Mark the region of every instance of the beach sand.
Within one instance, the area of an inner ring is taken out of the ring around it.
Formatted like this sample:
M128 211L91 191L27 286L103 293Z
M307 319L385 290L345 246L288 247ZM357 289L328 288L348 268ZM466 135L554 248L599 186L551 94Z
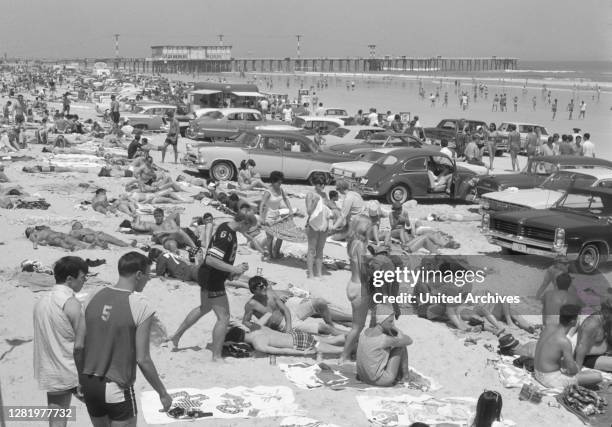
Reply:
M85 174L30 175L20 172L24 162L7 163L7 175L26 190L44 197L51 205L48 211L0 210L1 235L0 285L0 355L10 350L0 363L0 377L4 405L45 405L45 394L38 390L32 372L32 342L12 347L7 340L18 338L26 341L32 337L32 309L42 293L34 293L9 279L23 259L35 259L48 266L67 253L57 248L41 247L35 251L23 234L25 227L34 224L51 224L55 230L68 231L73 219L82 220L86 226L108 232L127 241L134 237L116 232L123 217L107 216L73 207L80 202L91 199L93 191L99 187L107 188L110 198L123 192L123 179L97 177L98 170ZM443 387L433 394L439 397L461 396L477 398L483 390L498 390L503 396L503 416L521 426L578 426L583 425L575 416L562 409L518 401L519 389L504 389L493 367L487 365L487 360L497 356L482 346L486 343L497 345L496 338L484 332L476 345L464 346L464 337L441 324L406 315L396 323L415 341L409 348L410 365L436 380ZM332 87L330 77L330 88L319 93L324 105L347 108L353 114L357 108L376 106L380 110L409 111L420 116L423 125L432 125L443 118L457 116L499 121L506 118L544 124L556 132L568 132L575 123L592 134L597 147L610 138L609 95L603 95L598 108L592 103L585 121L559 120L553 124L542 110L533 113L524 107L520 113L503 115L490 112L490 101L476 103L467 113L460 112L452 96L449 108L430 108L427 101L417 100L415 82L406 82L406 89L400 81L366 83L359 80L356 91L346 92L344 83ZM210 313L183 336L180 352L171 352L169 346L152 346L152 357L167 388L188 387L199 388L268 385L291 385L277 366L270 366L267 357L244 359L228 359L226 364L211 364L209 347L215 317ZM250 275L260 266L265 277L277 283L277 289L286 289L291 283L348 310L349 305L345 295L345 285L349 278L349 271L332 271L321 280L306 280L304 263L288 261L262 263L258 254L241 244L236 262L247 261ZM370 426L354 397L363 392L353 390L333 391L321 388L307 391L292 387L298 402L310 417L341 426ZM200 302L198 285L154 278L143 291L156 309L157 315L170 334L175 330L188 312ZM510 262L491 257L490 269L512 278L514 288L507 291L523 296L534 295L548 261ZM436 228L453 235L462 247L444 253L470 255L497 253L498 248L489 244L479 232L479 222L433 223ZM79 251L77 255L91 259L102 258L108 261L103 266L92 269L99 279L114 283L117 278L117 259L129 249ZM436 203L421 203L409 212L414 219L432 213L468 213L469 205L452 206ZM214 426L278 426L278 419L222 420L214 419L199 424ZM242 317L243 307L250 295L248 290L228 289L232 317ZM199 202L186 205L182 217L184 224L194 216L211 211L220 224L222 214ZM76 426L89 425L85 405L73 401L77 411ZM325 255L347 259L343 246L328 244ZM74 109L84 119L93 114L92 105L75 104ZM137 395L151 388L139 372L135 387ZM509 168L509 157L497 158L498 172ZM40 159L42 147L33 145L25 152ZM304 193L310 189L305 185L285 185L291 191ZM284 251L305 252L305 245L288 244ZM166 167L174 178L183 169L179 166L166 163ZM513 328L512 332L523 341L529 338L526 333ZM304 210L304 199L291 199L292 205ZM371 392L383 395L397 395L398 389ZM162 145L163 135L154 135L152 143ZM278 357L278 363L303 359ZM148 236L136 236L139 242L148 242ZM141 415L137 425L146 425ZM408 390L408 394L419 395L418 391ZM156 162L160 161L159 153L154 154ZM539 316L530 319L539 324ZM184 149L184 138L178 145Z

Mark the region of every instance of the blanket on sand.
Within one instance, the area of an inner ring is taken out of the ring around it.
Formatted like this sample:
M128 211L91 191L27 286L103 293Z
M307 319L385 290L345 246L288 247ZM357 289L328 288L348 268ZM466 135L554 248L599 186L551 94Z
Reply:
M334 390L342 390L346 388L351 388L359 390L366 390L379 388L360 381L356 379L356 368L355 364L336 365L329 365L324 363L314 364L310 364L303 362L294 364L279 364L279 368L294 385L302 389L311 389L325 386ZM400 383L394 386L396 388L408 388L417 389L423 391L435 391L441 387L434 380L420 373L410 366L410 382L406 383Z
M260 386L249 388L241 386L229 389L220 388L200 389L191 388L173 389L168 391L173 398L173 407L192 408L198 408L205 412L211 412L212 416L204 418L205 420L213 418L252 418L285 417L295 415L304 415L296 403L291 389L283 386ZM159 412L160 404L157 393L153 391L146 391L141 394L141 407L145 421L149 424L164 424L182 421L172 418L166 413Z
M470 398L435 398L429 395L415 396L406 395L392 396L358 395L356 398L360 407L369 421L377 425L388 426L408 426L415 422L422 422L430 425L459 426L468 425L470 418L475 414L476 399Z

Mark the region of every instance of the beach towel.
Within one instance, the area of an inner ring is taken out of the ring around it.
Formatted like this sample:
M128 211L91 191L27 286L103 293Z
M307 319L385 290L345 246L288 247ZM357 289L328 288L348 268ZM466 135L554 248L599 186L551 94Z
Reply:
M305 231L297 226L291 217L286 217L268 226L263 226L261 227L266 233L271 235L275 238L290 242L301 243L307 242L307 237Z
M229 389L222 388L198 389L192 388L172 389L167 391L173 398L173 407L192 408L197 408L205 412L211 412L212 416L202 419L207 420L214 418L228 419L233 418L260 418L298 416L304 415L304 411L300 410L296 403L292 390L284 386L260 386L249 388L241 386ZM155 391L146 391L141 394L141 410L145 420L149 424L164 424L182 421L172 418L168 414L159 412L160 406L159 397Z
M476 399L470 398L435 398L429 395L415 396L406 395L392 396L358 395L356 398L360 407L369 421L377 425L388 426L408 426L415 422L422 422L433 426L441 424L445 426L466 426L475 412Z
M18 287L23 287L27 288L33 292L48 291L55 285L55 280L53 276L45 273L18 271L9 278L9 281ZM112 286L112 283L104 281L91 276L87 281L86 287L88 289L95 286Z
M279 364L279 368L296 387L303 389L311 389L325 386L334 390L342 390L346 388L351 388L359 390L368 390L380 388L390 388L388 387L378 387L367 384L356 379L356 368L354 364L340 365L330 365L323 363L316 364L300 363L294 364ZM400 383L393 387L398 388L406 388L417 389L423 391L434 391L440 389L440 386L432 379L420 373L412 367L409 367L411 380L409 383Z
M612 422L612 390L609 389L604 391L597 391L597 394L607 402L604 413L596 415L588 416L568 404L563 398L563 393L556 396L557 402L564 408L576 416L586 425L594 427L609 427Z

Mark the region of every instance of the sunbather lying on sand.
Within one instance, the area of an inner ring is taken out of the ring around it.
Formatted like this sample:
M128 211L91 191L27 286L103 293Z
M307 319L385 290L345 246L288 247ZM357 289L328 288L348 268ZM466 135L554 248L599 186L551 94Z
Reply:
M36 165L32 166L24 166L22 169L23 172L30 173L56 173L71 172L88 173L88 168L69 167L65 167L45 165Z
M226 335L225 342L238 343L245 342L251 345L256 351L268 354L301 356L317 354L317 359L321 359L323 354L340 354L343 348L344 336L342 335L330 337L324 337L303 332L297 331L286 333L273 330L264 326L259 329L252 331L247 331L239 327L230 327Z
M197 186L205 188L208 188L208 184L207 180L200 178L194 177L187 175L178 175L176 179L176 182L185 182L191 185Z
M177 194L174 190L170 189L165 189L154 193L136 192L129 193L129 198L133 201L140 203L159 204L170 204L189 203L193 203L194 199L189 199L183 198Z
M73 223L73 225L69 235L77 239L86 243L93 244L104 249L108 249L108 245L110 244L121 247L127 247L136 245L134 240L131 244L123 241L113 236L106 233L88 228L84 228L81 222L77 221Z
M96 246L94 245L89 245L67 234L52 230L47 226L37 226L35 227L30 227L26 228L25 233L26 237L33 243L33 249L38 249L38 245L62 247L71 251L77 250L90 249Z
M125 194L121 195L111 203L107 198L107 194L105 189L97 189L94 197L92 200L92 209L97 212L105 214L120 212L130 215L134 215L137 213L138 205Z

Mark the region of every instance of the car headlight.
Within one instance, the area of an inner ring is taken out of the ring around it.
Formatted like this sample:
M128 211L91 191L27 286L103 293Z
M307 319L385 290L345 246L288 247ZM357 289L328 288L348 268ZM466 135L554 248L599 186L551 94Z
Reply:
M498 189L498 191L503 191L507 189L508 187L508 185L501 183L503 184L499 184Z
M554 249L560 249L564 247L565 245L565 230L562 228L556 228L553 246Z
M483 198L481 204L483 210L489 210L490 208L490 201L487 199Z
M490 214L486 213L485 212L482 216L481 223L481 231L484 232L488 231L490 228Z

